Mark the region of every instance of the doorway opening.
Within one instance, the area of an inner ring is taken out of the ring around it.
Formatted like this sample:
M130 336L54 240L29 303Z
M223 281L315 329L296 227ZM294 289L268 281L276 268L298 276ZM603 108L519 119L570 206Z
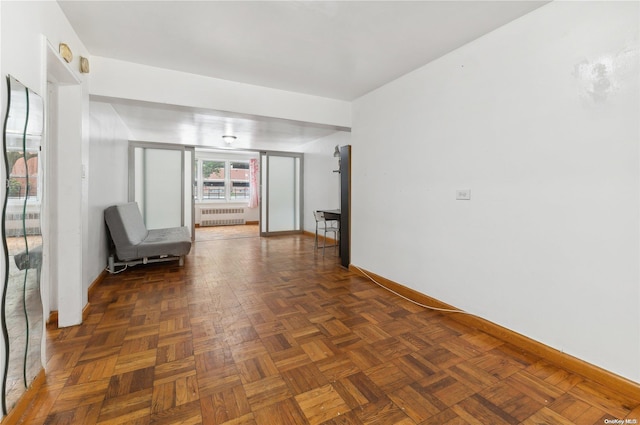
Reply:
M196 231L195 240L210 240L258 237L259 209L259 198L258 153L247 151L225 151L206 149L196 149L195 156L193 179L194 204Z

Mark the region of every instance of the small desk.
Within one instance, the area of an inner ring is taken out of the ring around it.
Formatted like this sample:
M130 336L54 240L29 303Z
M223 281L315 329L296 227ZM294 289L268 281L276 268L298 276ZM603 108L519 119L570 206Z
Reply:
M316 210L323 213L325 220L331 221L334 220L338 222L339 231L339 235L340 235L338 239L342 239L341 230L341 209L320 209ZM337 240L336 242L338 250L338 256L341 252L341 244Z
M324 213L325 220L335 220L339 222L340 222L341 216L341 210L339 209L330 209L324 210L321 209L317 211Z

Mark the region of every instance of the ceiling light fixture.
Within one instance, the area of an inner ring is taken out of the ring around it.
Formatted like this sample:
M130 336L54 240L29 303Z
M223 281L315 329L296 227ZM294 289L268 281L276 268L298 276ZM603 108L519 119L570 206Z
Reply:
M236 136L230 135L223 135L222 137L224 141L228 144L232 144L237 138Z

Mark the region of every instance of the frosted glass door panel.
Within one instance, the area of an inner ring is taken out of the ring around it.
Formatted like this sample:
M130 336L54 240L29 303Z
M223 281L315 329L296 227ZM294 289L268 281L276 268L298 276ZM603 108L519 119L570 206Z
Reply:
M184 155L184 167L185 165L184 174L185 178L184 179L184 225L188 228L193 239L193 224L194 220L193 213L194 205L193 190L194 184L193 178L194 174L193 165L194 162L193 151L189 150L185 150Z
M266 182L267 178L267 167L268 157L264 154L261 158L261 165L260 169L261 177L261 211L260 218L261 233L266 234L268 229L267 226L267 186Z
M303 185L302 184L301 159L300 157L294 157L294 177L295 181L294 200L294 226L295 230L301 230L302 228L301 218L302 214L302 198L301 193Z
M145 182L143 215L147 228L152 229L182 226L182 204L179 200L183 197L182 151L163 149L145 149L144 162L144 182Z
M145 170L144 165L145 149L137 146L134 150L134 166L133 171L135 175L134 179L135 185L134 192L135 196L134 200L138 205L141 212L145 211L144 196L144 183Z
M130 142L129 151L129 201L137 202L147 228L152 229L186 226L194 238L194 200L193 196L194 172L194 148L177 145L161 144L157 147L150 143L136 142Z
M268 202L269 232L297 230L296 227L295 210L296 202L295 189L296 185L295 170L295 159L292 157L285 157L269 156L268 184L269 184Z
M261 193L262 197L261 206L261 234L265 236L285 232L299 232L302 228L301 216L302 206L302 157L298 154L285 154L263 153L261 159Z

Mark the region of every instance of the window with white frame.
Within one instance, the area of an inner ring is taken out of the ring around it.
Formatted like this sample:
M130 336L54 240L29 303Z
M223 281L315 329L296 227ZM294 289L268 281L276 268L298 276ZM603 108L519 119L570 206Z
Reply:
M199 161L202 174L202 180L201 191L202 195L201 200L222 200L226 199L226 161L206 160Z
M196 163L194 186L194 192L198 201L202 201L241 202L249 200L250 192L250 179L249 160L221 159L214 159L197 158Z

